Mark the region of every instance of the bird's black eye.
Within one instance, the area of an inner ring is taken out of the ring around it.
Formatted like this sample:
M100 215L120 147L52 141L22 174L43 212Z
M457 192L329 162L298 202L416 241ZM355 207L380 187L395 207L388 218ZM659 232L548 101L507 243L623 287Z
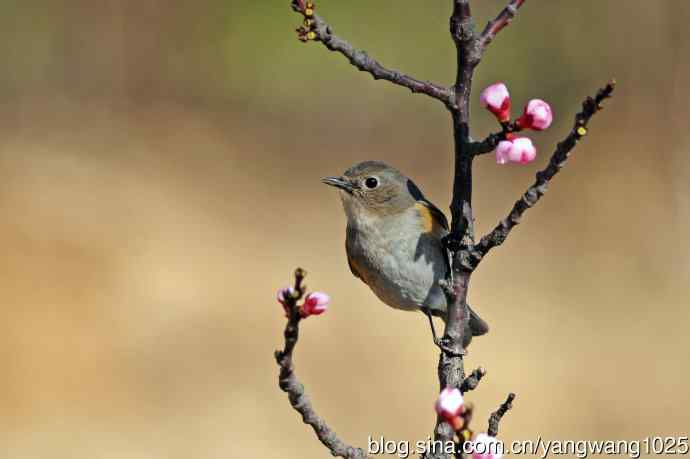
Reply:
M375 177L369 177L364 181L366 188L370 189L374 189L378 187L379 183L379 180Z

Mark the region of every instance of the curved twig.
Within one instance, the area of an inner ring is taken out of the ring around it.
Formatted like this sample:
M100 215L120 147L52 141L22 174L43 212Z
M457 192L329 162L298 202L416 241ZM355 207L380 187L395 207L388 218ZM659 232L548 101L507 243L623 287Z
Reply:
M501 30L511 22L516 15L518 10L525 2L525 0L511 0L509 4L502 10L496 18L488 23L481 35L479 40L482 51L483 52Z
M303 422L311 426L317 437L330 451L332 455L349 459L365 459L369 458L362 449L353 447L340 440L336 434L315 411L302 385L295 374L293 360L293 351L297 343L299 335L299 323L301 319L297 305L298 300L303 296L305 289L302 282L306 273L298 268L295 273L295 281L294 294L286 298L286 311L288 315L288 321L284 331L285 343L283 351L275 351L275 358L280 368L279 379L279 386L287 394L292 407L302 415Z
M515 393L510 393L507 398L506 401L501 404L497 411L493 412L490 417L489 422L489 426L487 432L488 436L497 437L499 430L499 425L502 418L512 407L512 403L515 398Z
M396 70L386 68L377 61L369 56L365 51L354 48L351 44L333 33L332 28L322 17L313 12L313 4L309 4L303 0L292 0L292 9L304 16L304 25L297 30L302 41L319 41L330 50L338 52L346 57L352 65L361 71L371 74L374 79L382 79L406 88L412 92L424 94L440 101L450 107L454 105L453 93L450 89L440 85L414 78Z

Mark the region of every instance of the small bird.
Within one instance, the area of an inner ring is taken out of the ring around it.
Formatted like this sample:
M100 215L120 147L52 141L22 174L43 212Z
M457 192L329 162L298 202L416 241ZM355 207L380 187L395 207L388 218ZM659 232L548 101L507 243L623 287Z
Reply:
M346 249L348 261L352 273L370 287L380 300L393 308L412 311L420 310L429 317L435 341L436 336L431 315L441 317L445 322L447 313L447 298L439 282L447 277L450 269L449 256L442 240L449 232L447 220L443 212L425 198L413 181L394 168L381 161L365 161L350 167L342 176L322 178L322 182L338 189L347 218L346 239ZM470 314L464 348L473 337L488 333L488 325L468 306Z

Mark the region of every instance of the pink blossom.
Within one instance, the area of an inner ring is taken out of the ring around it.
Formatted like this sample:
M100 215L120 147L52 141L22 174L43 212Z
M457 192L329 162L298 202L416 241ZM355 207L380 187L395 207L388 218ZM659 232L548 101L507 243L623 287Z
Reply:
M496 159L498 164L505 164L508 162L512 162L525 164L533 161L536 157L536 149L529 138L524 137L520 137L510 140L500 141L496 149Z
M302 317L306 318L311 315L319 315L326 311L328 306L330 302L330 298L327 294L320 292L314 292L308 294L305 299L304 303L301 308Z
M450 424L453 426L454 430L459 430L462 426L462 419L459 417L463 410L464 401L460 389L447 387L441 391L437 400L435 407L437 414L446 420Z
M489 86L483 90L480 96L480 101L481 105L489 110L497 117L500 122L505 122L510 120L511 99L507 88L504 83L499 82Z
M285 312L286 318L289 314L287 303L287 299L295 290L291 287L283 287L277 291L276 300L282 305Z
M509 160L509 155L510 151L513 147L513 141L505 140L498 143L496 150L496 157L497 163L502 165L507 163Z
M531 129L540 131L548 128L551 124L553 120L553 116L551 108L545 101L538 99L531 99L525 107L522 116L515 122L518 126L524 129Z
M471 442L470 448L472 452L471 454L473 459L500 459L503 455L503 445L494 437L489 436L485 433L478 433Z

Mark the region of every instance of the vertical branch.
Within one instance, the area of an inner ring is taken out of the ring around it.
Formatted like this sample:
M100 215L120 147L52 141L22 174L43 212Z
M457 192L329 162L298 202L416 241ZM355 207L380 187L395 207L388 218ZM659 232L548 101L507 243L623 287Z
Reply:
M297 29L299 39L304 42L313 41L321 42L327 49L341 54L347 58L351 64L359 70L368 73L376 80L382 79L406 88L413 93L423 94L443 102L446 106L450 106L454 103L451 89L431 82L418 79L396 70L385 67L363 50L357 49L344 39L335 34L332 27L319 15L315 13L315 4L304 0L292 0L291 5L293 10L304 17L303 25Z
M453 194L450 208L452 215L451 233L448 239L453 256L453 273L450 277L449 307L444 338L451 351L445 354L455 354L460 363L455 365L458 374L446 378L446 386L458 387L464 377L464 372L460 356L464 353L462 348L466 308L465 304L469 279L469 272L464 273L459 270L461 264L457 262L461 247L473 244L474 239L472 205L472 155L470 149L469 121L470 97L473 72L480 59L478 51L469 0L454 0L452 13L450 19L450 33L456 47L457 63L456 81L453 88L455 103L450 110L452 115L455 159Z
M452 115L455 159L453 195L451 205L452 221L451 234L447 240L452 254L453 262L447 285L448 310L438 367L438 372L440 387L461 387L465 377L463 357L469 318L466 303L470 276L470 272L461 270L461 247L473 244L474 236L472 206L472 164L473 156L471 152L469 128L471 84L474 70L480 59L480 55L474 29L469 0L454 0L452 13L450 19L450 33L456 47L457 63L456 81L453 89L455 103L449 109ZM434 433L436 441L445 444L453 441L454 432L450 425L438 417ZM442 452L438 457L445 457Z
M450 32L456 48L457 65L456 78L454 86L454 104L451 108L455 148L455 166L453 196L450 209L452 214L452 226L451 230L454 240L458 243L472 241L474 236L471 204L472 196L472 156L470 152L469 122L470 116L470 99L472 80L474 70L480 60L480 50L475 36L474 23L472 18L469 0L454 0L453 10L450 20Z
M438 376L441 389L448 387L462 387L465 377L463 356L464 352L463 345L466 329L465 325L468 321L466 304L467 292L469 281L469 274L455 276L451 291L446 294L454 299L448 309L448 316L442 342L442 351L439 358L438 369ZM438 415L434 435L436 443L446 444L454 440L454 429ZM441 453L436 456L427 456L427 458L437 457L442 458L447 456Z

